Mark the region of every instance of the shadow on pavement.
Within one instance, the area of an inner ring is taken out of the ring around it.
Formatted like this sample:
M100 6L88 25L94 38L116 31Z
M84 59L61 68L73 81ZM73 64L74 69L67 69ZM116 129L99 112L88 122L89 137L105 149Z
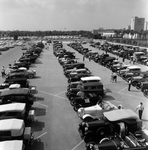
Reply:
M32 145L28 147L25 148L25 150L44 150L44 143L39 139L35 139L37 140L34 140Z
M107 101L111 100L115 100L115 98L114 97L110 95L106 95L103 99L104 100L109 100Z
M31 109L35 110L35 116L45 116L46 114L46 109L45 108L41 108L35 107Z
M35 102L36 101L44 101L44 98L42 97L36 96Z
M37 120L33 122L32 123L31 125L34 132L37 131L42 131L45 126L45 123L43 122L41 122Z

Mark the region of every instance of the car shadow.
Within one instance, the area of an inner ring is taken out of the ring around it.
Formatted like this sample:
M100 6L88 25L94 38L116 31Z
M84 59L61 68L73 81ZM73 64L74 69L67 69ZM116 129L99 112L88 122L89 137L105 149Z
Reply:
M35 116L45 116L46 114L46 109L37 107L36 107L31 108L35 111Z
M142 121L147 122L148 122L148 119L141 119Z
M29 150L44 150L44 144L40 139L36 139L32 142L34 143L30 146L28 146L24 149Z
M36 60L35 64L41 64L43 63L39 60Z
M107 101L111 100L115 100L115 98L114 97L110 95L106 95L103 99L103 100L107 100Z
M36 79L41 78L40 76L36 76L32 79Z
M42 131L45 126L45 123L43 122L41 122L37 120L33 122L32 122L31 126L33 131L35 132L38 131Z
M42 97L36 96L35 99L35 101L44 101L44 97Z

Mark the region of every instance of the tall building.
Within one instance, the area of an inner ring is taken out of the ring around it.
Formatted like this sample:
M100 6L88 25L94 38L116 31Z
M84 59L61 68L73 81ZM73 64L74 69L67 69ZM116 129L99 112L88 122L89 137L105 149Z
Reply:
M143 18L133 17L131 20L131 30L138 31L144 30L145 22L145 18Z

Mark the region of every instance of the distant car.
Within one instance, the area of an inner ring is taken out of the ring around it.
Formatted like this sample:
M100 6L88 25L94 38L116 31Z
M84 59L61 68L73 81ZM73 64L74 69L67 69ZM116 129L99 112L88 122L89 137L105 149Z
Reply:
M23 75L28 78L31 79L35 77L36 75L36 70L28 70L24 67L21 67L17 69L13 69L9 71L11 72L7 75L11 75L9 74L13 73L20 75Z
M23 46L22 49L23 50L27 50L27 47Z
M84 121L92 121L94 119L99 117L105 112L113 110L118 109L116 106L108 101L101 101L103 102L99 102L95 105L90 107L83 108L79 108L78 111L78 116Z
M110 112L105 112L102 114L104 115L99 118L89 122L83 122L79 124L79 131L81 136L84 140L87 143L91 141L100 141L107 136L112 136L116 133L122 136L126 135L129 132L133 133L137 131L141 130L142 125L142 121L141 121L136 113L129 109L117 109L119 110L108 111Z

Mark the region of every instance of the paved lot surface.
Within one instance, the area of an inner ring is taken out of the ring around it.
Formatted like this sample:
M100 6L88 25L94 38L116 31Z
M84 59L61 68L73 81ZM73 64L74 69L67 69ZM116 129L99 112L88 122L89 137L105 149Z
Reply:
M27 150L85 150L85 145L79 135L78 130L77 132L78 125L80 121L76 113L73 109L66 97L65 94L67 84L67 78L63 74L62 66L58 62L55 56L53 54L52 43L47 50L45 49L39 59L37 60L36 64L32 65L31 69L35 69L37 73L37 78L30 80L30 84L36 86L39 92L36 96L36 100L32 108L35 109L36 121L32 124L32 128L35 133L35 139L33 146ZM141 102L143 102L145 106L143 117L143 125L148 128L148 114L145 112L148 112L148 100L144 97L142 93L136 89L137 88L132 87L130 92L127 90L128 84L120 78L118 77L118 83L111 83L110 80L111 71L108 69L92 61L90 63L87 58L85 61L86 67L88 67L93 74L100 76L104 85L109 91L105 99L105 100L109 100L113 103L117 105L122 104L125 108L129 108L135 110L136 106ZM22 53L21 48L18 47L3 53L0 57L0 67L4 66L8 68L8 64L16 60L20 57ZM69 47L65 42L64 46L66 50L74 51L75 52L79 62L82 62L82 56L75 51ZM4 80L0 78L1 83Z

